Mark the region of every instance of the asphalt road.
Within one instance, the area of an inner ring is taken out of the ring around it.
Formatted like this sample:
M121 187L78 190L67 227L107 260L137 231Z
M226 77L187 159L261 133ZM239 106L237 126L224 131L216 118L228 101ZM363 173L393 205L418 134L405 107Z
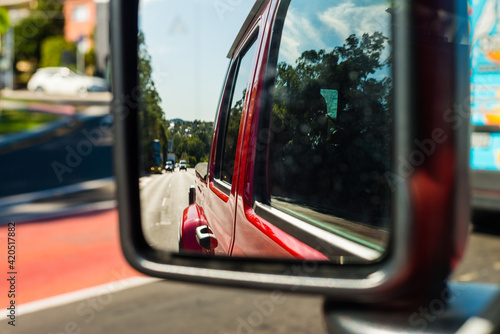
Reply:
M194 184L194 170L180 171L177 168L176 171L157 175L151 175L140 179L141 191L141 205L143 230L148 243L153 247L157 249L174 252L178 252L178 245L179 223L181 220L183 211L188 205L188 191L190 186Z
M131 334L156 334L160 333L179 334L223 334L227 333L264 334L286 333L291 334L319 334L326 333L321 315L322 299L318 297L307 297L288 294L277 294L225 288L217 288L164 281L153 283L103 296L101 299L95 297L51 309L45 310L19 317L15 328L7 325L6 321L0 322L1 331L5 334L46 334L77 333L108 334L112 333Z
M86 181L105 178L113 176L112 157L112 130L110 126L101 125L101 121L108 116L97 116L93 117L87 117L69 127L60 129L49 137L40 138L14 149L0 153L1 162L0 167L0 197L27 193L60 187Z
M1 333L41 334L82 333L104 334L111 333L131 334L184 333L202 333L206 334L219 333L269 334L274 333L309 333L320 334L325 333L322 316L322 298L318 296L304 296L287 293L277 293L207 286L165 281L159 281L112 293L106 291L102 295L79 299L67 304L24 315L19 314L15 328L8 326L6 321L0 321ZM500 269L498 265L500 250L500 233L486 233L474 232L471 237L466 257L458 269L454 280L496 283L500 282Z

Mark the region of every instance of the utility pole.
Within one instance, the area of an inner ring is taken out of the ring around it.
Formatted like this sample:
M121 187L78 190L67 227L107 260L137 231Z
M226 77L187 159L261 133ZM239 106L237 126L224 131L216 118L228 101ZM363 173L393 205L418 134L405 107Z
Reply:
M85 74L85 54L88 50L89 46L88 47L89 42L85 39L83 35L80 35L80 36L77 43L77 69L79 73Z

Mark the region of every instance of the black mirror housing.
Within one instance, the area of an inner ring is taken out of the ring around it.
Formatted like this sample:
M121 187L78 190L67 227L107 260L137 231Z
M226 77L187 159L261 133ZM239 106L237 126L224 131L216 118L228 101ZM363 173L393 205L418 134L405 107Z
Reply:
M469 60L467 6L465 1L395 1L391 9L393 38L394 121L393 168L388 178L393 189L393 232L387 252L379 262L361 265L340 265L319 262L205 257L189 254L174 255L152 249L147 243L142 230L138 178L140 174L138 163L138 103L140 96L137 77L137 30L138 1L111 0L111 31L115 128L115 167L118 191L121 242L125 257L136 270L151 276L186 281L254 288L322 294L332 299L366 303L381 302L389 303L415 301L441 290L446 279L463 254L469 227L469 187L468 183L469 143ZM250 25L263 10L269 10L278 3L273 0L258 0L246 24Z

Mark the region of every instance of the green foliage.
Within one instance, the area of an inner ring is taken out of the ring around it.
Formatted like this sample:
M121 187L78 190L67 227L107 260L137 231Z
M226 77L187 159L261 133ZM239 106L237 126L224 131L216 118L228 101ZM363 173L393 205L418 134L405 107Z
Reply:
M331 210L334 203L338 206L337 210L341 211L367 198L367 216L382 217L387 206L381 205L381 201L390 197L385 192L383 173L390 167L390 157L392 113L392 82L390 77L381 76L376 73L390 64L381 58L388 39L379 32L358 37L354 35L349 36L343 45L335 48L330 52L323 50L311 50L303 52L294 65L282 62L278 65L271 126L273 130L269 154L272 162L270 180L274 180L273 191L283 197L290 197ZM337 118L328 117L326 101L320 93L322 89L338 91ZM347 212L363 212L362 208L350 208Z
M239 132L246 89L242 93L242 98L234 103L230 111L226 133L224 143L222 167L222 173L221 177L222 179L231 183L234 167L234 162L236 158L236 147L237 145Z
M190 164L194 163L191 161L204 162L208 161L210 147L211 147L213 132L213 122L207 122L196 120L192 122L186 121L182 122L176 122L171 132L173 136L173 148L178 160L190 158Z
M64 30L63 2L51 0L38 0L36 8L32 12L30 16L22 20L14 27L15 43L15 55L16 61L23 60L28 60L35 61L40 59L42 41L51 36L59 36L63 35Z
M38 126L60 119L60 116L51 114L34 112L19 110L3 110L0 114L0 135L10 134L18 132L27 131L32 129Z
M72 53L76 52L76 48L74 44L70 43L65 40L64 36L52 36L46 38L41 45L41 55L39 67L62 66L62 56L63 52L67 51Z
M197 161L197 160L195 156L187 156L187 159L186 160L188 164L188 167L193 168L195 167L198 162Z
M0 35L2 35L6 33L10 25L10 22L8 12L4 7L0 7Z
M161 100L152 77L151 57L147 51L143 33L139 31L138 40L138 51L139 55L138 64L138 76L140 97L139 98L139 119L142 149L145 155L143 162L143 169L149 172L152 162L154 161L152 144L155 139L159 140L161 145L163 156L166 157L169 137L164 114L161 105Z
M153 154L152 143L155 139L159 139L163 153L164 161L168 154L168 141L173 140L173 152L176 156L177 161L183 159L189 162L190 166L194 166L197 162L203 162L208 161L213 134L213 123L196 120L191 122L187 121L177 121L170 129L170 122L166 120L164 111L161 106L161 100L152 77L153 70L151 64L151 57L148 52L145 44L143 32L139 32L138 39L138 52L139 56L138 65L138 75L140 96L139 101L139 110L140 138L142 149L144 153L144 158L142 162L142 167L146 172L150 170L151 164L153 160Z

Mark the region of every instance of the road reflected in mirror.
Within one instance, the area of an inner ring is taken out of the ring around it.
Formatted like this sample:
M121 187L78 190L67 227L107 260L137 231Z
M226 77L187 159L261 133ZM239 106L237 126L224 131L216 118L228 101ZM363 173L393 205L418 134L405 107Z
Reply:
M231 10L206 2L180 3L166 0L140 2L138 69L140 97L139 120L141 158L139 162L142 175L139 180L143 230L148 243L154 248L171 252L227 256L319 260L341 264L376 262L386 251L391 232L392 188L395 176L392 172L393 95L392 88L391 20L390 1L333 1L307 0L268 1L231 5Z

